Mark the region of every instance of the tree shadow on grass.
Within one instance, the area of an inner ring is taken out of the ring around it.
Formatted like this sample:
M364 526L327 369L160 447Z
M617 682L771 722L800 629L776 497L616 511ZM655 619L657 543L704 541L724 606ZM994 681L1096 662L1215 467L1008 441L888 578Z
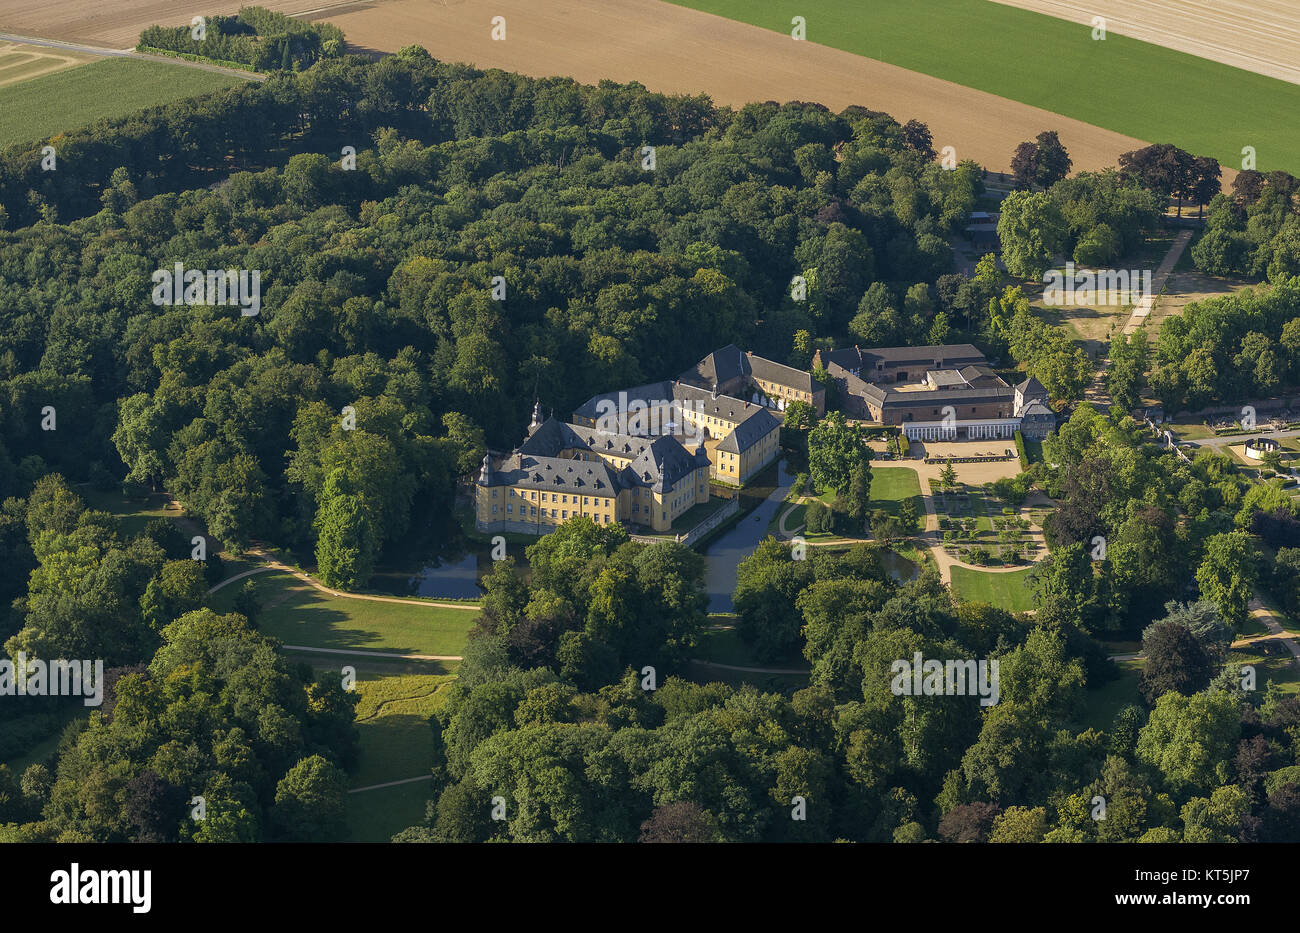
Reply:
M363 786L418 777L428 773L433 763L433 743L432 732L426 717L411 711L418 703L417 699L389 703L390 711L373 717L358 723L361 746L360 764L353 780L353 786ZM391 711L393 705L402 711Z
M384 642L381 633L372 628L361 628L350 625L351 617L345 612L319 604L319 594L310 588L303 586L288 589L285 597L259 619L259 629L287 644L343 650L349 649L381 651L394 654L415 653L430 653L414 645L396 645ZM434 621L430 619L430 629L432 633Z

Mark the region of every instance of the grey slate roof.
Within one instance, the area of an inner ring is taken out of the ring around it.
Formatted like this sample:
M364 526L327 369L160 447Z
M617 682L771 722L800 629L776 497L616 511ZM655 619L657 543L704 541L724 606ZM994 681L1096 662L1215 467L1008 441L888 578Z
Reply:
M732 343L708 354L695 366L681 374L678 381L686 382L701 388L711 389L714 384L722 385L731 380L739 377L748 378L750 374L750 363L745 353Z
M933 403L937 405L953 403L964 404L977 404L1004 401L1014 401L1014 390L1008 386L968 387L911 392L899 392L892 390L886 390L883 408L908 408L921 407Z
M1015 387L1025 398L1047 398L1049 394L1041 382L1034 377L1031 376Z
M931 370L926 373L928 381L940 387L964 386L968 383L964 373L954 370Z
M730 453L738 453L752 446L769 433L780 426L781 422L765 408L750 406L754 409L752 414L742 422L718 445L718 449Z
M655 492L665 492L695 469L709 465L707 453L701 448L694 454L690 453L674 437L658 437L648 444L645 450L622 470L620 476L626 486L650 486Z
M976 387L997 386L1006 386L1005 381L995 374L991 368L986 365L974 364L962 368L959 372L968 384Z
M789 387L802 392L814 393L824 387L814 379L810 372L782 364L748 353L747 356L752 374L755 378Z
M544 422L497 470L490 471L487 485L522 485L529 488L592 495L612 495L624 488L648 486L661 492L669 489L692 470L709 465L708 454L701 444L689 449L675 436L647 437L604 433L591 428L561 423L553 417ZM588 450L627 460L625 465L615 469L604 462L562 458L560 452L573 449Z
M542 457L558 457L563 449L577 446L573 426L566 424L552 416L547 419L517 448L517 452Z
M501 468L492 472L489 485L516 485L533 489L582 495L613 496L622 488L622 483L614 470L602 461L595 462L552 457L515 454L507 458Z
M832 361L827 368L828 375L835 379L844 381L844 388L849 394L861 396L877 403L883 402L886 396L885 389L867 382L854 374L848 369Z
M702 413L737 425L750 417L755 410L765 410L763 406L747 401L724 395L713 396L711 392L680 382L673 385L673 393L671 397L678 401L689 401Z
M915 347L891 347L862 349L858 347L844 348L820 355L820 359L829 371L829 364L833 362L848 370L858 370L862 375L874 371L879 362L890 368L905 366L921 366L927 369L957 369L970 364L983 365L987 363L985 356L975 347L969 344L931 345Z
M595 420L601 416L599 406L602 401L609 401L618 406L621 394L626 392L626 400L628 405L635 401L650 403L671 402L674 398L673 389L674 383L670 380L664 380L627 389L599 394L592 397L575 410L574 415Z
M623 390L625 403L630 406L633 402L660 403L678 402L731 427L731 431L709 428L711 436L725 435L719 449L736 453L750 447L769 432L779 427L780 421L763 406L756 403L720 394L715 397L712 391L682 382L663 381ZM601 402L608 400L618 407L621 392L616 391L594 396L574 411L574 417L591 419L599 424ZM592 430L570 425L574 431L583 432ZM694 443L690 437L682 437L686 444Z

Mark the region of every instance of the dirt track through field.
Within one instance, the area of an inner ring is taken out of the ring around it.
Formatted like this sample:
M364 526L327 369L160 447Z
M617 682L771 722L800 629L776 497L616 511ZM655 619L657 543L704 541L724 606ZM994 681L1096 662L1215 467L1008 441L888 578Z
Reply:
M1094 16L1104 17L1109 31L1300 85L1300 4L1293 0L1095 0L992 0L1000 4L1038 12L1091 27Z

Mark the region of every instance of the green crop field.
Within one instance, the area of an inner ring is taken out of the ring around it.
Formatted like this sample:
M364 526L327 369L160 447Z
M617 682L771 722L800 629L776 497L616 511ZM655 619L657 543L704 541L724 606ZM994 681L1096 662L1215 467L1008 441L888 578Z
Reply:
M1144 140L1170 142L1199 155L1210 155L1231 168L1240 167L1243 146L1255 146L1259 169L1300 172L1300 122L1284 116L1300 112L1300 86L1110 33L1104 41L1093 41L1090 27L982 0L870 0L810 0L793 6L776 0L668 0L679 5L787 34L795 13L806 19L806 40L902 67L1034 106ZM871 104L888 111L888 101Z
M336 597L320 591L285 572L272 571L247 578L256 581L258 599L263 608L257 621L258 629L288 644L328 649L357 649L399 653L460 656L469 630L477 620L478 612L393 602ZM214 609L228 612L242 584L236 582L209 597Z
M104 118L120 117L138 110L205 93L239 83L243 78L177 65L112 58L0 87L0 147L46 139Z
M960 599L970 602L985 602L1013 612L1034 609L1032 594L1027 585L1027 578L1031 568L1004 573L984 572L954 565L952 569L952 589Z

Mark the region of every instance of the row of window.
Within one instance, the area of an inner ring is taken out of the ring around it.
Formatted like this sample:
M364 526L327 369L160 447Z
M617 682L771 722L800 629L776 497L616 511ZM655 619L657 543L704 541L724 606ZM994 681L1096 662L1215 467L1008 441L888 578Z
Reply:
M558 518L563 521L570 517L569 510L548 509L544 508L540 511L542 517ZM587 514L596 523L611 523L611 516L607 514ZM528 506L520 505L520 516L525 516L525 509L530 516L535 517L539 514L536 506ZM513 505L506 505L506 514L513 514ZM498 514L498 506L492 505L492 515ZM572 516L576 517L581 513L574 511Z
M508 496L516 496L538 501L536 491L527 492L510 488L506 490ZM581 504L586 505L591 504L591 500L595 498L597 506L610 502L609 497L595 497L581 496ZM559 502L567 504L570 500L570 496L566 494L560 494L550 493L550 502ZM572 495L572 501L575 505L579 503L579 495ZM540 501L546 502L548 493L542 492ZM491 493L493 498L498 498L498 490L494 488Z
M794 390L786 386L775 383L767 383L761 380L757 380L759 385L768 396L775 395L780 395L785 397L789 397L811 402L812 398L811 393Z

